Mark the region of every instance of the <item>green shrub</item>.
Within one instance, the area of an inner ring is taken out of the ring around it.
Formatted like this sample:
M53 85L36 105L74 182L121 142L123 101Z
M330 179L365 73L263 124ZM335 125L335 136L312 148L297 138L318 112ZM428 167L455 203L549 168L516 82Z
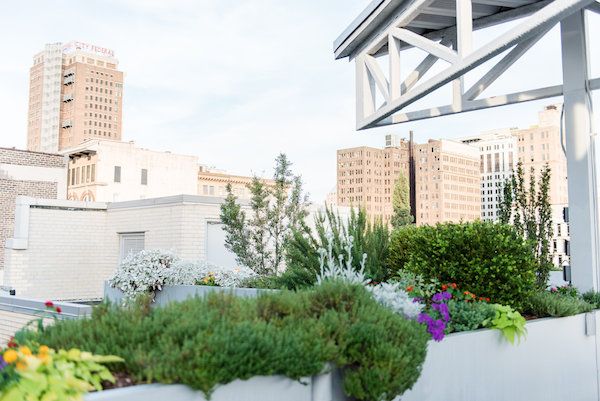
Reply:
M210 394L216 385L260 375L284 375L294 379L319 374L329 362L343 370L345 393L359 400L390 400L411 387L418 378L425 357L428 336L423 325L405 319L377 303L363 286L328 281L309 290L295 292L285 291L264 294L255 299L241 298L222 293L171 304L161 308L150 308L144 301L123 309L105 304L95 308L91 319L58 322L42 333L30 333L33 339L57 348L76 347L98 353L119 355L125 359L122 369L140 382L182 383Z
M529 245L516 232L511 226L477 221L470 223L454 224L450 223L427 226L403 228L395 231L391 237L388 264L391 269L404 269L410 272L422 275L424 279L436 279L442 282L456 282L459 286L480 295L491 298L492 302L504 304L519 308L535 287L535 272L537 263Z
M593 290L591 290L581 295L582 299L592 305L596 309L600 308L600 293Z
M492 319L495 315L495 310L493 305L483 302L470 302L450 300L448 303L448 307L451 319L450 320L447 327L447 333L467 331L475 330L484 327L482 323L488 319Z
M352 253L353 265L358 269L364 253L368 255L365 266L365 273L369 279L378 282L386 281L390 276L387 266L389 235L388 227L380 221L370 224L365 209L361 209L356 213L353 209L349 218L346 222L338 214L327 208L325 213L318 214L315 218L315 229L312 230L306 226L301 229L294 230L286 245L286 271L278 278L278 282L287 289L307 288L315 284L316 278L320 271L319 256L319 249L327 249L331 241L334 256L345 254L344 248L348 238L352 237Z
M588 312L594 309L594 305L585 300L573 297L573 296L544 291L534 293L528 298L526 308L527 312L538 317L561 317L575 315L581 313Z

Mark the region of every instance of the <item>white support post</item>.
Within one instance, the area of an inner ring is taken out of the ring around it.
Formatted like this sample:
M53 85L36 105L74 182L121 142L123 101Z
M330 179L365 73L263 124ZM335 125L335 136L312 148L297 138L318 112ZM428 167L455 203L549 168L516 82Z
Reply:
M458 54L459 59L463 59L467 55L471 53L472 49L472 33L473 29L472 12L472 4L471 0L456 0L456 36L454 44L454 47ZM453 82L453 100L452 105L455 110L461 110L463 107L464 77L461 76Z
M561 20L561 31L563 86L568 179L569 217L571 243L570 250L572 283L582 291L591 289L598 290L600 286L598 280L599 247L598 242L598 207L595 165L591 132L592 111L588 83L589 68L586 18L584 10L580 10Z
M393 99L398 98L402 93L401 70L400 56L401 46L401 41L396 38L390 33L388 37L389 69L389 88L390 98Z
M366 59L367 55L364 55L357 58L355 62L356 68L356 111L357 123L360 124L364 119L375 111L375 105L376 101L375 94L375 84L373 79L369 75L367 70Z

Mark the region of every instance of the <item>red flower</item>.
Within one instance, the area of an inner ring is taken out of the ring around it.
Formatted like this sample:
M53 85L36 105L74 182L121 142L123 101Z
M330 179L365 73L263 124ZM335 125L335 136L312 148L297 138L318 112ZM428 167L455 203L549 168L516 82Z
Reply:
M442 290L442 291L446 291L448 288L449 287L445 284L441 286Z
M54 306L53 302L51 301L46 301L45 304L45 306L49 308Z
M487 303L488 302L490 301L490 300L489 296L488 298L485 299Z
M415 289L414 288L411 284L411 286L408 286L406 289L407 292L411 292Z
M14 337L11 337L8 343L7 342L7 347L10 348L15 348L19 345L14 341Z
M454 289L458 288L457 287L456 283L451 283L450 286Z
M61 313L62 311L61 307L57 306L55 309L57 313Z

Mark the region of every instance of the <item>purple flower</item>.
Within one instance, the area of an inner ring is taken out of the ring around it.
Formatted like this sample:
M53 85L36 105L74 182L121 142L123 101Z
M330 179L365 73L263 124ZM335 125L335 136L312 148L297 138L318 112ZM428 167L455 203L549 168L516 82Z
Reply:
M0 358L0 371L4 369L8 364L5 362L3 358Z
M432 336L433 340L439 342L444 338L444 332L446 327L446 323L440 319L434 319L426 313L421 313L418 317L417 321L423 324L423 323L427 325L427 332Z
M449 292L445 291L443 292L434 294L432 297L432 301L435 302L443 302L444 300L448 300L452 298L452 296Z
M449 311L447 304L443 303L439 303L441 304L432 304L432 308L440 313L444 321L444 322L448 322L450 320L450 316Z

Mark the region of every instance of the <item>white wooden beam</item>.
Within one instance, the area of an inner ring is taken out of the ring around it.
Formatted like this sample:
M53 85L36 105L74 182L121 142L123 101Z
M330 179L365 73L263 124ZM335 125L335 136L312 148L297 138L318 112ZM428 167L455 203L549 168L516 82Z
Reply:
M536 43L548 32L546 31L541 34L519 43L485 74L468 90L464 93L464 98L468 100L472 100L476 98L520 58Z
M398 98L403 92L402 88L403 86L401 80L401 68L400 57L401 41L390 34L388 38L389 69L389 86L390 98L393 99Z
M408 43L429 53L450 63L456 62L458 58L458 54L454 51L443 45L425 38L409 30L401 28L394 28L390 30L390 34L404 42Z
M595 2L589 5L586 9L595 13L596 13L600 14L600 3L597 1L595 1Z
M390 102L389 88L389 84L383 72L374 57L367 55L365 58L366 66L369 72L373 78L377 87L378 87L386 102Z
M377 122L386 118L403 108L451 81L461 76L521 41L534 36L549 27L555 24L563 18L591 4L594 0L554 0L525 21L490 42L427 81L400 97L366 118L359 126L362 129L376 126Z
M454 45L460 59L463 59L472 52L472 36L473 32L472 9L472 5L471 0L456 0L456 11L457 15L456 20L456 33ZM455 108L461 108L462 106L464 89L464 80L463 76L461 76L453 82L453 101L452 103Z
M403 94L410 90L430 69L434 65L439 58L430 54L424 58L424 59L406 78L402 84L401 89L402 94ZM440 42L441 45L446 46L452 43L449 38L443 38Z
M356 111L357 125L364 121L365 117L372 114L375 110L375 85L373 80L369 76L365 60L366 54L357 58L355 62L356 69L355 73L356 87Z

